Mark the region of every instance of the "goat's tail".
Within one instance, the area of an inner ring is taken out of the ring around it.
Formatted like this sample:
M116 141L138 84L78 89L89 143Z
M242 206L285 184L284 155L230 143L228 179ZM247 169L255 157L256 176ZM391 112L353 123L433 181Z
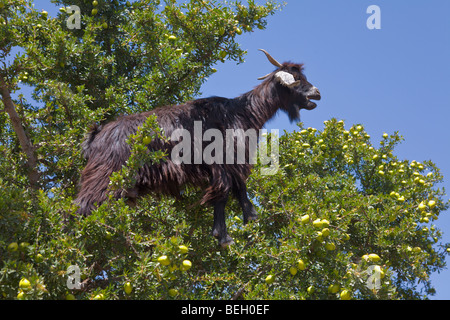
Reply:
M94 123L95 124L91 124L90 131L86 134L85 139L81 145L85 159L89 159L90 153L91 155L91 146L97 134L101 131L102 127Z

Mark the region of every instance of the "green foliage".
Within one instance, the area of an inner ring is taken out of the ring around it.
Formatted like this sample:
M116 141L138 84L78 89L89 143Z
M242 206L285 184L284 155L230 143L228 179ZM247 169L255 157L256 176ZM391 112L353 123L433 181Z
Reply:
M4 299L377 299L414 299L427 297L435 293L428 276L445 268L444 259L450 245L441 243L442 233L433 223L450 204L444 201L444 190L437 187L443 178L438 169L431 161L418 162L398 159L394 149L403 140L397 133L382 136L379 148L375 147L361 125L355 125L346 130L342 121L328 120L322 130L299 127L298 131L284 134L280 139L280 169L272 176L261 175L262 165L256 165L249 180L248 189L260 216L259 220L243 225L239 205L231 199L226 209L228 230L237 244L222 250L210 234L213 220L212 208L197 205L202 191L187 186L181 200L150 195L140 199L134 207L112 197L86 218L76 216L74 202L80 172L84 165L80 144L91 123L107 121L121 114L149 110L161 105L181 102L196 96L217 62L227 59L242 63L245 53L235 40L240 33L265 28L266 17L279 7L272 1L263 4L217 1L160 2L147 0L131 3L127 1L53 1L59 5L78 5L81 10L81 29L67 29L68 10L62 9L56 18L34 10L30 0L0 1L0 57L0 89L7 89L13 96L13 104L32 147L38 166L31 169L8 113L0 111L0 297ZM151 116L129 140L132 152L127 164L111 177L111 191L132 185L135 171L145 162L163 160L164 153L150 153L146 147L151 140L163 135ZM80 289L68 289L69 266L80 267ZM40 174L37 186L30 183L27 172L36 168ZM32 97L26 97L26 88L32 89ZM8 104L2 95L1 110Z

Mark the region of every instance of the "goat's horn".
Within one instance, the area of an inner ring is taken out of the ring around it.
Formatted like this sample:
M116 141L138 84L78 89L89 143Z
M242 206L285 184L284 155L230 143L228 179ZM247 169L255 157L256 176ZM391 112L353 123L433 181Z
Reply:
M268 52L263 49L258 49L258 50L263 52L271 63L275 66L280 68L281 66L282 68L282 64L275 60Z

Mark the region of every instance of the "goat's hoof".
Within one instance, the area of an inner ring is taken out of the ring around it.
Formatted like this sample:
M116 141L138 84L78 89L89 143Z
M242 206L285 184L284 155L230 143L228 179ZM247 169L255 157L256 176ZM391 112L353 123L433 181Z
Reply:
M223 248L225 248L234 244L234 241L228 234L224 239L220 239L219 242L220 246Z

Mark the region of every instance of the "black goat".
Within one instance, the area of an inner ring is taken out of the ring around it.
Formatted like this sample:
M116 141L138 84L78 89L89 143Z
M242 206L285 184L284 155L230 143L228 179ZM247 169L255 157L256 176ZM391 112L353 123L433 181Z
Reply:
M126 141L128 136L135 133L149 115L156 114L158 122L168 138L177 130L182 129L194 134L194 122L201 123L202 134L209 129L219 130L224 137L227 129L258 130L281 109L287 113L291 121L299 120L299 109L313 109L317 106L311 99L320 100L321 96L317 88L310 84L302 73L303 65L290 63L280 64L264 50L260 49L277 69L258 80L265 80L251 91L233 99L214 97L190 101L182 105L161 107L147 112L124 116L101 127L95 126L88 135L83 144L83 150L88 162L81 175L81 188L76 202L79 206L79 214L88 215L94 207L105 201L107 195L110 175L121 168L126 162L130 154L130 148ZM224 209L230 192L234 194L243 210L244 223L257 218L256 210L247 196L246 182L252 167L247 157L244 164L232 163L194 163L195 161L180 163L169 158L157 164L146 164L138 172L135 186L124 193L117 193L116 197L126 196L132 202L136 197L152 192L180 196L180 187L189 184L201 187L209 183L201 202L214 205L214 221L212 233L223 247L233 243L232 238L227 234ZM176 144L172 140L162 146L161 141L153 141L148 146L150 150L161 149L171 152ZM196 148L193 140L191 145ZM190 157L194 155L182 155Z

